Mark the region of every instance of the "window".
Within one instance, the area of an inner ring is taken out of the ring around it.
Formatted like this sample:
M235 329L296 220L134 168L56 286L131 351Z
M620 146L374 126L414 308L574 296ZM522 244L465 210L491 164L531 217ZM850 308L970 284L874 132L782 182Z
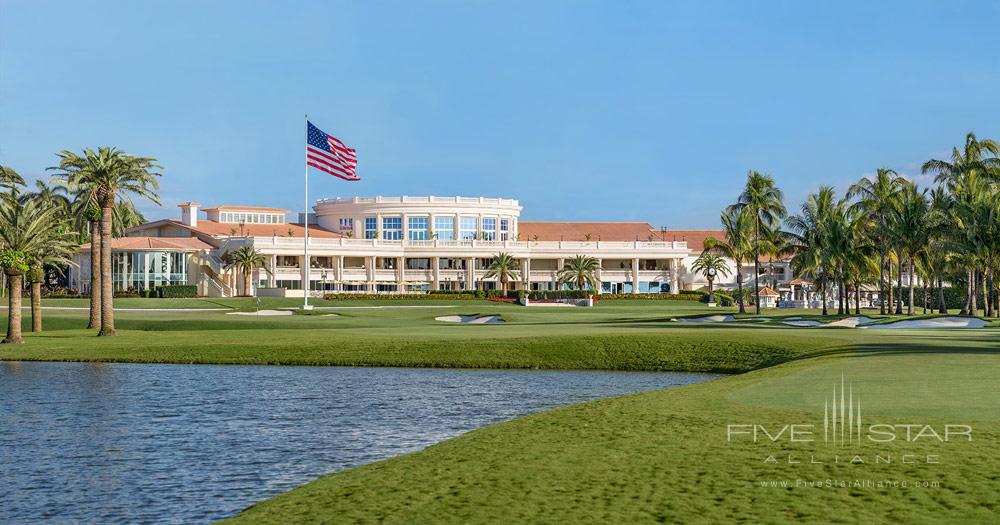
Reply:
M462 240L471 240L477 237L477 217L460 217L460 225L459 238Z
M435 217L434 222L434 232L437 240L454 240L455 238L454 225L455 227L454 218L449 216L447 217Z
M431 268L431 260L428 258L406 258L406 269L413 270L427 270Z
M382 238L388 240L402 240L402 217L384 217L382 223Z
M500 241L504 241L508 240L509 234L508 236L509 230L509 219L500 219Z
M491 241L496 239L496 218L483 218L482 222L483 228L483 240L487 240Z
M377 234L377 217L365 217L364 222L365 226L364 239L372 239L376 238Z
M339 218L339 230L342 232L348 232L353 231L353 218Z
M429 217L409 217L407 221L408 223L408 231L407 235L409 240L429 240Z

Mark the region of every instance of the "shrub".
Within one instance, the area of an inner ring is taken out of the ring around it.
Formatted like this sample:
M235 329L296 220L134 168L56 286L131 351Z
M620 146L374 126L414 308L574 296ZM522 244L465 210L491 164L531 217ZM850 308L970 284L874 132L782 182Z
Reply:
M333 301L334 300L472 300L478 297L471 291L433 291L426 294L387 294L351 293L330 293L323 296L325 300Z
M197 297L197 285L165 285L157 287L156 292L158 297L165 298L192 298Z
M702 292L693 292L689 291L687 292L678 294L656 293L626 294L610 294L606 293L599 296L603 299L622 299L627 300L631 299L636 300L642 299L667 300L678 300L699 301L702 297Z

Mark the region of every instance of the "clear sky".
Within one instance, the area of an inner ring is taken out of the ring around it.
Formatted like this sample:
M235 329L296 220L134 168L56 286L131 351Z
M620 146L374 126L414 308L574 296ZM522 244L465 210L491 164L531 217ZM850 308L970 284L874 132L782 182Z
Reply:
M177 202L270 205L302 210L303 116L358 149L360 182L348 183L313 170L310 196L429 194L520 198L526 220L639 220L673 228L717 227L719 209L734 199L749 168L773 174L794 208L822 183L842 187L883 164L914 176L926 158L945 155L970 130L1000 140L1000 2L827 2L507 1L345 2L0 0L0 161L30 178L44 176L57 150L110 145L161 160L163 208L142 205L149 218L178 217Z

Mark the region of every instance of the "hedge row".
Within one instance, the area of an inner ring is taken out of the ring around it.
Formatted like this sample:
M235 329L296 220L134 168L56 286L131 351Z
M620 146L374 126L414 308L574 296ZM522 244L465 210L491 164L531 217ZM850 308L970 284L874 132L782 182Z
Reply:
M465 300L482 299L486 298L485 293L480 297L475 292L453 293L440 293L437 291L425 294L394 294L382 293L378 294L360 293L330 293L323 296L324 299L329 301L338 300Z
M156 287L156 296L162 298L192 298L197 297L198 290L196 285L164 285Z

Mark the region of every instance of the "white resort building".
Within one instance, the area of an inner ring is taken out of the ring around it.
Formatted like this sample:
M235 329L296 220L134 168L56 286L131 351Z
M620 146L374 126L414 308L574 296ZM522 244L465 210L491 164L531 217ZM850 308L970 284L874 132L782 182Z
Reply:
M673 293L707 286L705 278L688 270L703 250L705 238L723 234L713 230L664 230L639 222L521 222L521 205L514 199L425 196L328 198L317 202L309 216L309 265L304 264L304 216L294 223L286 221L287 209L250 206L218 206L199 210L199 202L180 203L180 220L164 219L134 227L112 244L114 289L143 291L167 284L195 284L202 296L226 296L244 294L242 277L224 266L224 254L242 246L251 246L267 257L269 273L261 268L252 280L256 295L302 297L306 280L312 295L326 292L417 293L432 290L486 290L498 288L497 280L484 278L491 258L503 251L520 260L519 280L511 285L512 289L555 290L558 271L566 260L580 254L598 258L602 293ZM800 288L786 286L793 279L786 260L762 263L761 284L777 284L784 300L806 299ZM89 293L89 245L84 245L70 274L70 287ZM715 280L720 288L734 288L736 280L735 266L728 276ZM743 267L744 282L753 285L753 265Z

